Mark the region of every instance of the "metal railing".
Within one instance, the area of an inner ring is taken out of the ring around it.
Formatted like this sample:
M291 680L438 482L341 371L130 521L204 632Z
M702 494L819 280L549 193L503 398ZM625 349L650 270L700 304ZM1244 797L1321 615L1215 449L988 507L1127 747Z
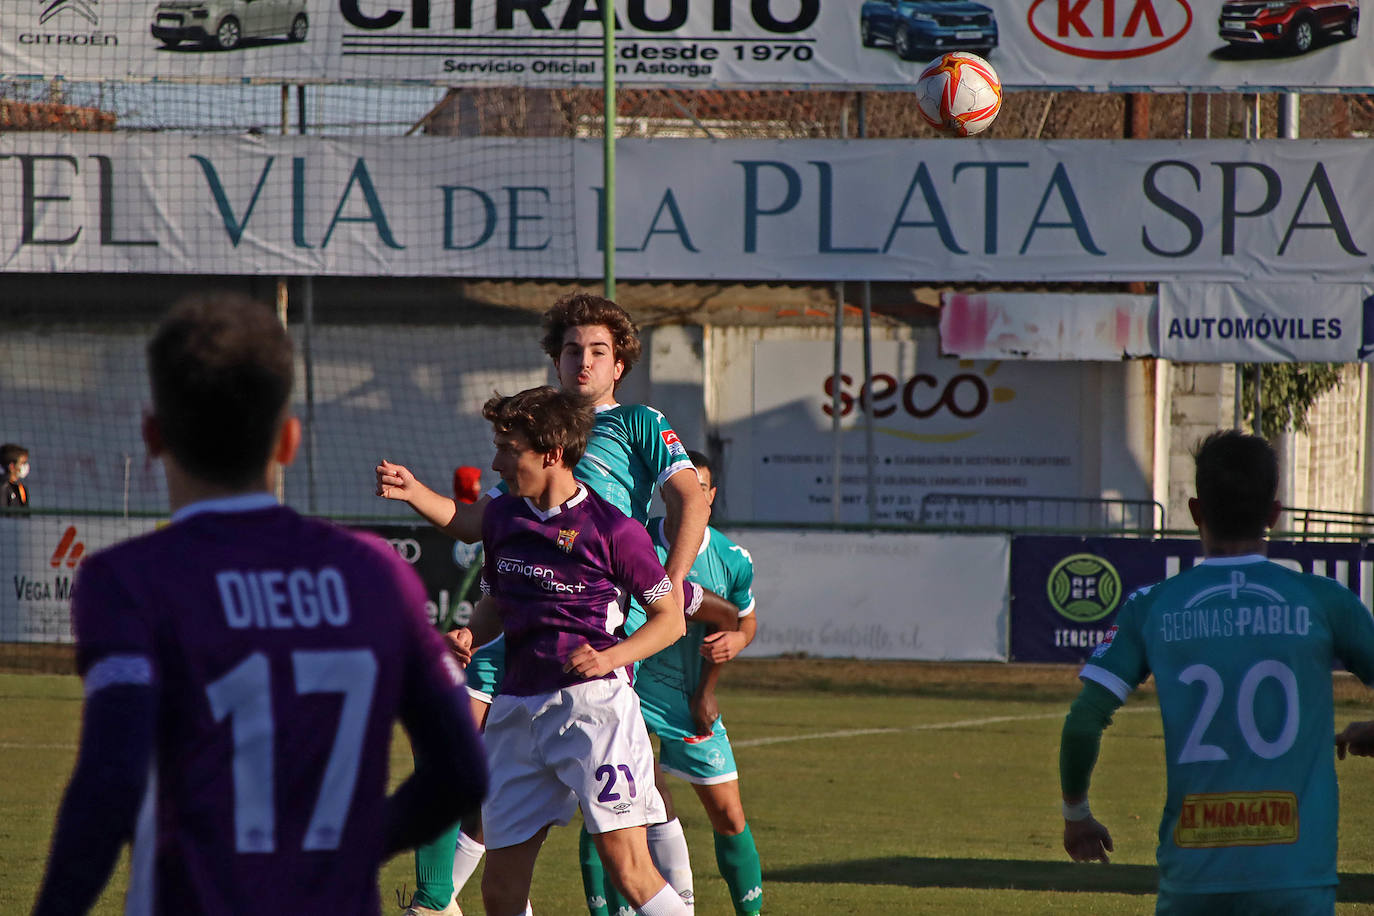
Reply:
M1274 530L1274 536L1300 541L1313 540L1341 540L1374 539L1374 513L1368 513L1284 506L1281 511L1279 521Z
M1156 501L1119 499L943 493L928 493L921 499L919 523L925 526L954 527L1006 530L1094 530L1109 534L1153 535L1164 531L1164 507Z

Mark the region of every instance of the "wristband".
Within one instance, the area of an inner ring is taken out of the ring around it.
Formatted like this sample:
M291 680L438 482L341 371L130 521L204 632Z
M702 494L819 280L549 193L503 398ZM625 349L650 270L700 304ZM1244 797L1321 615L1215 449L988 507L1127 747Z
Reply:
M1088 800L1085 796L1080 802L1072 805L1066 802L1062 802L1062 810L1063 816L1066 821L1081 821L1087 819L1091 816Z
M684 589L685 603L684 612L687 617L691 617L695 615L700 608L704 597L704 591L702 587L693 582L688 581L684 581Z

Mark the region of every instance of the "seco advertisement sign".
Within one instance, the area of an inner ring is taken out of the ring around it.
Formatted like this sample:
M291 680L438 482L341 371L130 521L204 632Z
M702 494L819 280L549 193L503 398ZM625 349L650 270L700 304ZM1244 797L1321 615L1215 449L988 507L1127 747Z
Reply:
M926 62L946 51L967 50L988 57L1008 87L1157 88L1211 91L1268 88L1355 89L1374 87L1374 55L1359 28L1359 0L1229 0L1205 5L1195 0L657 0L615 0L615 74L620 84L633 86L910 89ZM600 86L603 80L601 4L584 0L155 0L141 3L94 0L10 0L0 5L0 76L199 81L426 83L447 86Z
M877 467L875 521L887 524L918 523L925 494L1078 496L1081 485L1079 398L1085 371L1082 364L959 361L939 356L937 340L931 334L916 341L874 341L872 376L863 379L860 347L845 346L840 375L834 375L831 342L761 341L754 346L753 458L754 520L774 522L830 522L833 518L834 400L838 396L843 448L840 522L868 522L865 415L872 415Z

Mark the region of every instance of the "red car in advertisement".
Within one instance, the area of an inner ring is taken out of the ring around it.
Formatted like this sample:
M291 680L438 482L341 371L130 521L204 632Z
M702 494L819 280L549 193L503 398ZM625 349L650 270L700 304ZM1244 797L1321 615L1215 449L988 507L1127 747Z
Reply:
M1231 0L1224 3L1219 19L1220 37L1233 46L1263 46L1280 48L1293 53L1306 53L1319 37L1339 35L1352 39L1357 35L1359 19L1358 0Z

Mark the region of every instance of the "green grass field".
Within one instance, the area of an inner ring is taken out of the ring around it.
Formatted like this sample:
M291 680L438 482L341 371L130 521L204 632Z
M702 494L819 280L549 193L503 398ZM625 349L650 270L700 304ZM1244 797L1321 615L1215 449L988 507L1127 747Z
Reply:
M1132 914L1153 912L1154 838L1163 792L1162 736L1152 694L1144 691L1119 713L1104 742L1093 790L1094 813L1113 831L1117 851L1110 866L1071 864L1060 847L1057 772L1058 728L1077 686L1073 669L1054 666L961 665L835 662L810 659L738 661L724 679L721 704L737 750L745 803L763 860L766 912L780 916L848 914ZM0 773L0 913L26 913L43 866L55 810L72 764L79 727L80 685L72 676L0 674ZM1340 848L1341 914L1374 911L1374 760L1349 760L1340 764L1343 817ZM544 916L575 916L582 908L575 826L551 832L534 879L533 908ZM699 914L729 914L724 885L716 873L708 824L688 786L675 782L674 794L693 854ZM1374 698L1342 675L1338 683L1337 719L1368 718L1374 710ZM411 859L404 855L385 865L379 882L387 909L403 886L413 887ZM124 880L121 866L95 913L118 914ZM394 775L407 772L410 752L403 735L393 745ZM459 899L470 916L482 913L476 878Z

